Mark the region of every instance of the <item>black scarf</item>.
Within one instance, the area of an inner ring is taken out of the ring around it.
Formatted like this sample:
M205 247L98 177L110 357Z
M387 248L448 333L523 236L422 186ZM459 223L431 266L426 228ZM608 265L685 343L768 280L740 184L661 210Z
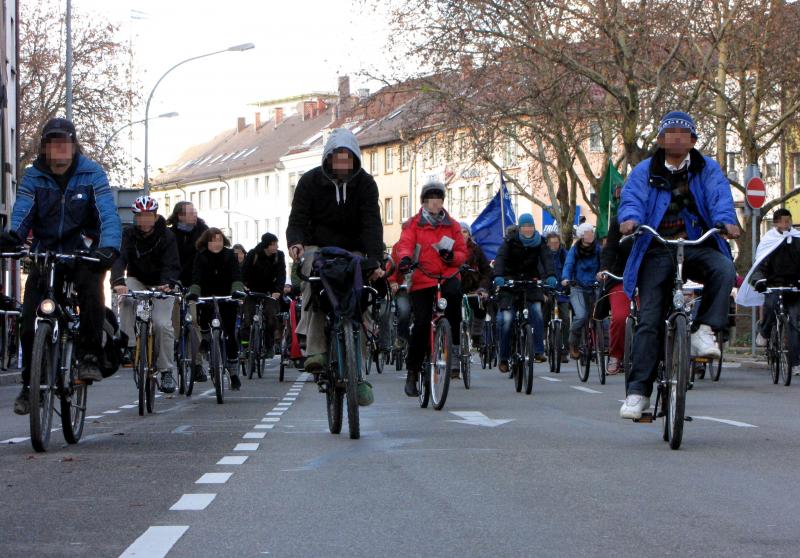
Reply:
M579 257L583 258L594 257L596 254L597 240L595 239L589 246L585 246L583 242L579 240L577 249Z

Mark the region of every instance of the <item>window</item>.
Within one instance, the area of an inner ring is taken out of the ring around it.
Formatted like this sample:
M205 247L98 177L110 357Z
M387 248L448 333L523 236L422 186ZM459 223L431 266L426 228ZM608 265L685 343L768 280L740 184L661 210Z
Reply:
M196 192L190 192L190 202L194 205L196 206Z
M437 144L437 140L436 136L431 136L429 144L429 154L430 166L434 167L440 165L440 155L439 150Z
M171 203L170 196L169 194L165 194L164 204L165 208L165 213L169 214L171 209Z
M258 197L259 195L259 190L258 192L260 178L255 176L254 180L253 193L254 197Z
M275 233L279 238L281 235L281 219L282 218L278 217L275 220Z
M207 201L208 192L206 191L201 191L199 194L199 210L203 210L208 208Z
M370 167L370 174L377 175L379 171L379 167L378 154L375 150L369 153Z
M264 179L264 195L269 197L270 193L270 176L265 174Z
M794 183L794 187L800 187L800 153L796 153L792 155L793 173Z
M589 140L589 148L590 152L599 153L603 152L604 150L602 138L602 129L598 123L591 123L589 131L590 135Z
M480 207L480 187L477 185L472 185L472 198L473 196L472 205L472 210L473 214L479 213Z
M400 170L407 170L409 163L409 154L408 145L405 144L400 147Z
M468 147L466 135L467 134L463 133L459 135L458 142L458 157L460 161L466 161L468 158Z
M727 170L728 174L737 172L737 163L738 153L732 152L728 152L726 158L727 166Z
M246 220L244 228L244 238L249 240L250 236L251 222Z
M767 163L765 166L765 178L774 178L778 176L778 163Z
M227 208L228 204L227 193L227 187L221 187L219 190L219 207L222 207Z
M234 184L233 187L235 196L234 196L236 201L239 201L241 198L241 192L239 180L237 179L238 180L234 180Z
M384 201L384 218L386 224L393 224L393 198L386 198Z
M242 190L243 188L243 193L242 197L246 200L249 196L249 179L243 179L243 185Z
M491 184L487 184L485 188L486 193L485 194L485 195L487 202L493 199L493 189Z
M444 158L445 162L451 162L453 159L454 137L450 134L448 134L445 139Z
M504 165L507 167L514 167L518 166L518 147L516 137L516 133L513 127L509 127L505 132L506 138L503 144L503 155Z
M235 243L238 242L239 238L240 225L239 221L234 224L234 230L233 237L232 241Z
M289 194L290 200L293 199L294 194L296 187L298 179L298 174L293 172L288 174Z
M211 209L216 209L220 206L218 204L219 200L218 193L216 188L212 188L209 192L209 205Z
M401 212L401 222L404 222L408 220L409 216L408 196L401 196L400 200Z
M394 149L391 147L387 147L385 150L385 173L392 173L394 169Z
M459 207L459 215L463 218L466 214L466 186L461 186L459 190L460 190Z

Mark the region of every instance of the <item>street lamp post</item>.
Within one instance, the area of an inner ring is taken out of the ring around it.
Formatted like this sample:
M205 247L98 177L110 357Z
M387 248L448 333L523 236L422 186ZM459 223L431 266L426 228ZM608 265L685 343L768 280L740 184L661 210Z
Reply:
M149 182L149 171L148 167L149 161L149 155L148 151L149 145L149 129L148 122L150 105L154 94L158 86L167 75L178 67L191 61L197 60L226 52L239 52L249 50L255 47L253 43L244 43L246 44L236 45L225 49L204 54L186 59L172 66L157 80L148 97L146 104L144 123L145 125L145 140L144 163L144 178L143 183L145 195L149 194L150 185Z

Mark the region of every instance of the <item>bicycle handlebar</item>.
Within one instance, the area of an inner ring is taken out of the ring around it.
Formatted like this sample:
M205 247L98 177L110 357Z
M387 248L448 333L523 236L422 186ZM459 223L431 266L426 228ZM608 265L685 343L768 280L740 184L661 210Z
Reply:
M600 273L608 278L620 281L623 281L623 277L615 275L607 271L601 271Z
M118 295L118 296L136 299L147 299L154 298L158 299L171 298L175 298L180 295L173 293L167 293L162 291L152 290L129 290L128 293Z
M32 252L28 250L21 250L14 252L6 252L0 253L0 257L5 258L12 258L16 259L26 257L30 257L35 259L49 255L59 260L79 260L96 263L100 262L100 259L95 257L79 253L72 253L72 254L52 252Z
M653 236L653 239L666 246L694 246L702 244L712 236L721 233L723 229L719 228L712 228L707 231L697 239L693 240L683 239L673 239L671 240L663 238L655 229L647 225L639 225L633 233L624 236L620 239L620 243L628 241L647 232Z

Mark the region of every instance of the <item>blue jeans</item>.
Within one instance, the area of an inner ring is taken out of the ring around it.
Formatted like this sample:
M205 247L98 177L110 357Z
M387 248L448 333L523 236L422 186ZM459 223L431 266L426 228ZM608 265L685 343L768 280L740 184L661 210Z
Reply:
M497 313L497 324L499 332L499 352L498 357L499 361L508 361L510 354L510 350L514 309L513 308L502 310ZM528 303L528 319L529 325L533 328L534 346L534 352L538 354L544 354L544 325L542 309L542 304L539 302Z
M594 290L590 288L586 289L576 285L571 288L570 295L570 303L573 312L570 330L570 344L577 344L581 330L584 328L588 313L587 296L594 296Z

